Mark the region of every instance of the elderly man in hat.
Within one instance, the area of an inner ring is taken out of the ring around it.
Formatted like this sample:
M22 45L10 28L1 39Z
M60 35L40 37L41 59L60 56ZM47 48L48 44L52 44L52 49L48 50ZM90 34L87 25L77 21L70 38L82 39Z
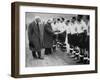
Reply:
M44 27L44 38L45 44L44 42L45 52L46 56L47 54L51 54L52 52L53 42L55 33L52 28L52 25L51 24L53 20L52 19L48 19L48 20Z
M41 32L44 32L40 30L42 29L39 27L43 27L40 25L41 21L41 20L39 16L36 16L34 21L33 22L29 24L28 31L29 47L32 52L33 58L43 59L43 57L41 55L41 50L43 47L43 42ZM37 52L37 56L36 54Z

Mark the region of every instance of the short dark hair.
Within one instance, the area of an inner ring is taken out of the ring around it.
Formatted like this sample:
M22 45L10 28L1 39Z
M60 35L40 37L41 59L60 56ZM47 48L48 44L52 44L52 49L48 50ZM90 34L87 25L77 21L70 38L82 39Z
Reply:
M72 19L76 20L76 17L72 17Z
M81 19L83 18L83 15L78 15L77 17Z
M63 21L66 20L62 17L61 18Z
M67 22L70 22L70 20L67 20Z
M60 18L57 18L57 21L60 21Z

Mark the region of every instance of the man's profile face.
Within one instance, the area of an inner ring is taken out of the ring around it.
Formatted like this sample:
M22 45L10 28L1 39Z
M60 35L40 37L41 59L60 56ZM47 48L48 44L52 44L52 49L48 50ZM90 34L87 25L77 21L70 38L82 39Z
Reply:
M52 23L52 21L50 20L48 20L48 23Z

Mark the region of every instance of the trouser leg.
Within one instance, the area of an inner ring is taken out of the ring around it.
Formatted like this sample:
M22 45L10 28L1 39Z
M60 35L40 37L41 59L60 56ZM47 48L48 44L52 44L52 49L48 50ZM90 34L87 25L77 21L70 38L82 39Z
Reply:
M32 54L33 58L37 58L36 51L32 51Z
M41 53L41 51L36 52L38 53L38 57L39 59L43 59Z
M49 50L50 55L52 52L50 47Z
M76 63L83 63L84 61L84 50L82 49L80 49L80 56L79 54L80 60Z
M47 55L52 53L51 48L45 48L45 54Z
M45 55L49 54L48 53L48 48L45 48Z

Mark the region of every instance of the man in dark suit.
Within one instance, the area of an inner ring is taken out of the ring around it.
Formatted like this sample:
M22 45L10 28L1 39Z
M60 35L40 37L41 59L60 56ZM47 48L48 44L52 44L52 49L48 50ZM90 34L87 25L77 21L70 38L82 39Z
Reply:
M41 50L43 47L43 43L41 42L44 42L40 40L42 40L41 37L40 25L41 19L39 17L35 17L35 20L31 23L30 24L28 28L28 35L29 43L29 47L32 52L33 57L36 58L43 59L41 56ZM37 51L38 57L36 54Z
M44 28L44 39L45 43L44 44L45 50L45 54L51 54L52 52L53 42L54 38L53 40L55 33L54 35L54 31L52 29L52 25L51 27L52 20L50 18L45 25Z

